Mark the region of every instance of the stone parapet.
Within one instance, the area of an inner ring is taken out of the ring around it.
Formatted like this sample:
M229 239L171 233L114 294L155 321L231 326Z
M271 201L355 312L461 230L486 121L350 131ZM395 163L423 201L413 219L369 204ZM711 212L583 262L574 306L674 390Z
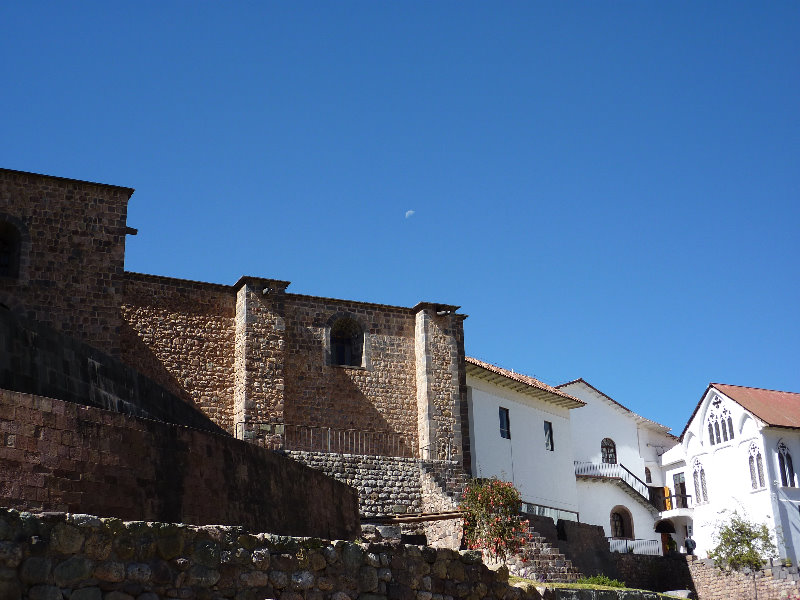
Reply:
M492 571L483 564L479 553L394 544L365 544L309 538L290 538L260 533L255 535L239 527L207 526L203 527L153 522L129 522L80 514L47 513L35 514L0 508L0 596L3 600L42 599L68 597L72 600L157 600L170 598L219 600L230 598L245 600L272 598L283 600L541 600L536 588L525 590L509 585L507 571Z

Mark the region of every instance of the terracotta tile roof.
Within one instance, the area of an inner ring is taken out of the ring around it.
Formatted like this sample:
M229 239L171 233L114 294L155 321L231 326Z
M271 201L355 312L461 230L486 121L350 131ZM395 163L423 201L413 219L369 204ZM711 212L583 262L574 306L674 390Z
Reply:
M770 426L793 428L800 428L800 393L771 390L726 384L712 383L705 390L683 430L680 437L682 439L699 410L710 389L714 388L740 405Z
M781 427L800 428L800 393L796 393L713 383L709 386L715 388L755 415L769 425Z
M521 392L555 404L569 408L578 408L584 406L586 403L556 388L527 375L517 373L472 357L466 357L467 373L480 378ZM494 376L485 376L489 374Z

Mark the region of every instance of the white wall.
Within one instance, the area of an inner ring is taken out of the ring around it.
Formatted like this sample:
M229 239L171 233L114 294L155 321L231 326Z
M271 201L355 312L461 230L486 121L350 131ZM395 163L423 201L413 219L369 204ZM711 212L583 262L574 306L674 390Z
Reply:
M581 508L581 522L603 526L606 537L611 537L610 516L613 509L618 506L624 506L631 514L633 525L633 538L648 540L660 540L660 534L654 532L654 514L613 483L594 480L578 480L577 484L578 494L578 501Z
M610 438L615 442L618 464L622 464L643 481L645 477L644 469L645 463L639 452L639 434L635 415L613 404L590 387L580 382L559 388L563 391L586 402L586 406L574 412L572 416L572 436L575 460L584 462L601 463L601 443L604 438Z
M575 411L549 404L511 390L469 376L467 377L471 443L474 474L479 477L494 477L514 483L525 502L574 511L578 508L571 442L570 417ZM509 410L511 439L504 439L500 436L499 421L499 410L501 406ZM553 424L554 451L546 451L544 437L544 420Z
M757 523L765 523L773 530L777 524L773 518L773 480L777 471L777 456L775 449L777 443L764 440L759 422L739 405L715 390L710 390L686 430L680 449L683 459L666 466L664 472L666 483L674 493L673 473L684 472L687 486L687 493L693 496L693 537L697 544L696 554L703 557L715 544L714 533L733 511ZM734 439L711 445L709 438L707 421L711 399L718 395L722 402L718 410L725 408L730 412L734 427ZM765 470L765 487L753 490L749 466L750 446L754 443L760 449ZM694 484L694 462L698 460L706 474L708 501L704 502ZM664 458L675 460L680 455L677 449ZM796 450L800 458L800 444ZM793 507L793 513L797 515L797 508Z

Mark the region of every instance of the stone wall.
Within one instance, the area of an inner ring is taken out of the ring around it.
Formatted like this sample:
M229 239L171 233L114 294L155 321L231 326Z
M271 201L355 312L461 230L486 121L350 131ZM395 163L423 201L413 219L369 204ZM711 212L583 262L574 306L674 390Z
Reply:
M283 456L230 437L31 395L0 390L0 498L5 505L23 509L87 512L128 519L179 521L200 524L218 523L245 526L252 529L292 535L318 535L334 538L355 538L359 529L357 495L351 488Z
M653 556L628 553L611 553L614 578L624 582L629 587L660 591L677 590L695 590L692 575L687 565L686 555Z
M126 272L122 300L122 357L124 361L186 401L194 404L228 432L234 433L233 401L234 389L234 325L235 299L229 287Z
M358 495L360 513L362 517L371 517L410 512L420 512L422 508L422 494L419 461L415 459L393 457L335 454L316 452L286 451L286 455L301 463L319 471L355 489Z
M412 309L299 295L287 294L286 305L287 348L286 353L286 422L328 426L337 429L350 429L394 432L406 435L411 448L417 447L416 426L416 386L414 366L414 314ZM359 323L365 334L364 353L364 366L351 367L331 365L326 346L330 327L338 317L347 317Z
M0 222L10 223L19 231L21 239L20 271L18 277L0 277L0 303L9 307L18 314L43 323L115 356L119 355L120 299L124 262L127 210L127 204L133 189L0 169Z
M0 308L0 388L48 397L136 416L149 418L215 432L223 432L216 424L192 405L173 395L150 379L133 370L128 366L95 348L71 338L44 324L17 317L8 310Z
M52 513L39 515L2 509L0 513L0 596L5 600L62 600L158 600L167 598L261 600L268 598L287 600L535 600L542 598L534 587L526 591L508 585L507 571L493 572L481 563L479 553L411 546L380 544L359 545L355 543L248 533L241 528L213 526L202 527L148 522L129 522L85 515Z
M694 557L685 557L699 600L750 600L756 596L752 572L734 572L728 573L714 566L713 561ZM784 567L776 561L774 565L756 573L755 582L758 600L774 600L800 597L800 586L797 567Z

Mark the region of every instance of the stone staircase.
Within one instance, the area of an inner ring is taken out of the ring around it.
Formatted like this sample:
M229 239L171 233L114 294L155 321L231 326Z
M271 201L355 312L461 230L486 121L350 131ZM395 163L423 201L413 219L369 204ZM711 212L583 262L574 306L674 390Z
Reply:
M543 582L571 583L577 581L582 575L558 549L554 547L542 536L536 533L533 529L529 527L529 540L519 554L509 559L507 565L511 574L533 580Z

